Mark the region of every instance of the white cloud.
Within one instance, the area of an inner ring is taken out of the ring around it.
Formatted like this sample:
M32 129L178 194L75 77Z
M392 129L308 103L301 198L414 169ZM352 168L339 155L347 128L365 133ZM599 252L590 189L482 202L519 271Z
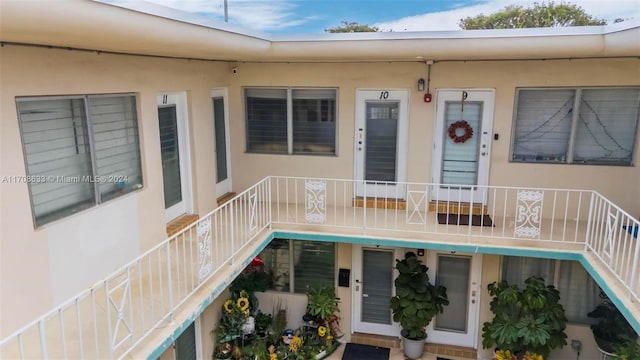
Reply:
M247 28L263 31L275 30L303 24L313 18L300 18L296 13L296 5L286 0L228 0L228 14L230 23L238 25ZM224 4L223 0L146 0L149 2L214 19L223 20L224 14Z
M418 31L441 30L460 30L458 24L459 20L470 16L474 16L483 13L487 15L498 11L511 4L517 4L525 6L529 6L533 5L534 1L522 0L489 0L484 3L470 6L462 7L447 11L422 14L403 18L392 21L373 24L383 31ZM616 18L631 19L640 19L640 0L611 0L607 1L599 0L572 0L566 2L580 6L589 14L599 18L605 19L608 23L612 23Z

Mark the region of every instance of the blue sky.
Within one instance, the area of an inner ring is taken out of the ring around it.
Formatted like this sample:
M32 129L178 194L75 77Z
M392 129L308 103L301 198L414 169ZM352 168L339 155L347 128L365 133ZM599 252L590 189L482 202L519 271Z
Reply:
M458 30L458 21L462 18L476 15L480 13L489 14L499 10L510 4L533 5L534 0L228 0L229 22L246 28L274 34L316 34L323 33L324 29L340 25L340 21L353 21L378 26L382 30L405 31ZM637 21L640 17L640 0L573 0L567 2L581 6L589 13L612 23L615 18L633 19ZM223 20L223 0L146 0L157 4L199 15L210 19Z

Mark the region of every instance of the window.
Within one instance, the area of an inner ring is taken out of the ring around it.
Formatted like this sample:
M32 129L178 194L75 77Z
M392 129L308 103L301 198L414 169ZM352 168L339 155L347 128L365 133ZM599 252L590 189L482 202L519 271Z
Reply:
M516 162L594 164L631 166L634 150L640 110L640 88L569 88L547 89L517 89L513 141L511 160Z
M247 151L257 153L306 154L313 154L336 155L336 107L337 89L285 89L263 88L245 88L247 127Z
M516 284L520 287L524 286L524 281L531 276L541 276L547 285L554 285L560 292L560 302L565 310L565 315L571 323L591 324L593 320L587 317L587 313L594 309L600 302L598 285L586 271L580 263L573 261L522 257L504 256L502 262L502 279L511 284Z
M310 286L327 286L333 288L335 284L335 244L329 242L307 241L296 241L284 239L274 239L262 252L259 256L264 262L266 271L270 272L273 276L274 281L273 290L288 292L305 294Z
M36 227L56 220L142 187L142 180L137 119L136 100L133 94L58 97L17 98L17 106L34 220Z

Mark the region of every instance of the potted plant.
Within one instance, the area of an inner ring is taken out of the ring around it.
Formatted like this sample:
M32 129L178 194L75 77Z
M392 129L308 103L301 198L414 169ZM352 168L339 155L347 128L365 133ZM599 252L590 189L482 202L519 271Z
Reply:
M615 346L621 345L630 340L636 341L637 336L634 330L621 313L602 290L599 296L604 300L595 309L587 314L587 316L596 319L600 320L591 326L594 337L598 347L602 352L611 353L615 353Z
M413 252L407 252L404 259L400 260L396 259L396 267L398 274L394 282L396 295L391 298L390 305L393 315L393 320L401 325L402 329L403 347L405 355L410 358L420 358L424 351L424 343L427 336L425 329L435 315L444 311L444 306L449 304L445 286L436 286L430 283L427 273L428 268L424 265Z
M268 314L258 311L255 317L255 325L257 334L261 337L265 337L268 333L272 323L272 315Z
M483 348L489 348L495 346L501 350L522 356L527 352L536 356L546 358L552 349L566 345L566 337L565 330L567 321L562 305L558 302L560 298L558 290L552 286L546 286L542 278L533 276L525 280L525 288L521 289L516 285L509 285L505 280L499 283L495 282L488 285L488 291L493 298L490 304L490 308L494 315L492 322L485 322L483 326Z
M616 356L616 360L635 360L640 359L640 344L636 341L628 340L622 344L616 344L613 346Z
M336 314L340 311L338 306L339 301L336 297L334 289L326 286L311 286L307 293L308 301L306 309L306 313L304 319L315 321L318 325L325 325L330 327L332 333L337 334L339 330L339 316Z

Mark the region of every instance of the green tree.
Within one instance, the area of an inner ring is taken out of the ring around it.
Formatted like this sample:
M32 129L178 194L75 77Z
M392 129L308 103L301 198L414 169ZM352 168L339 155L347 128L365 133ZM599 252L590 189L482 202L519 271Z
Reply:
M510 5L495 13L488 15L480 14L474 17L469 17L460 20L459 25L461 29L469 30L476 29L495 29L518 28L562 27L571 26L606 25L606 21L594 17L586 13L584 9L576 5L565 3L557 4L551 2L547 3L534 3L533 8L525 8L519 5Z
M341 25L336 27L325 29L325 32L334 33L344 33L365 32L378 32L379 28L374 26L370 26L367 24L360 24L357 22L341 21Z

